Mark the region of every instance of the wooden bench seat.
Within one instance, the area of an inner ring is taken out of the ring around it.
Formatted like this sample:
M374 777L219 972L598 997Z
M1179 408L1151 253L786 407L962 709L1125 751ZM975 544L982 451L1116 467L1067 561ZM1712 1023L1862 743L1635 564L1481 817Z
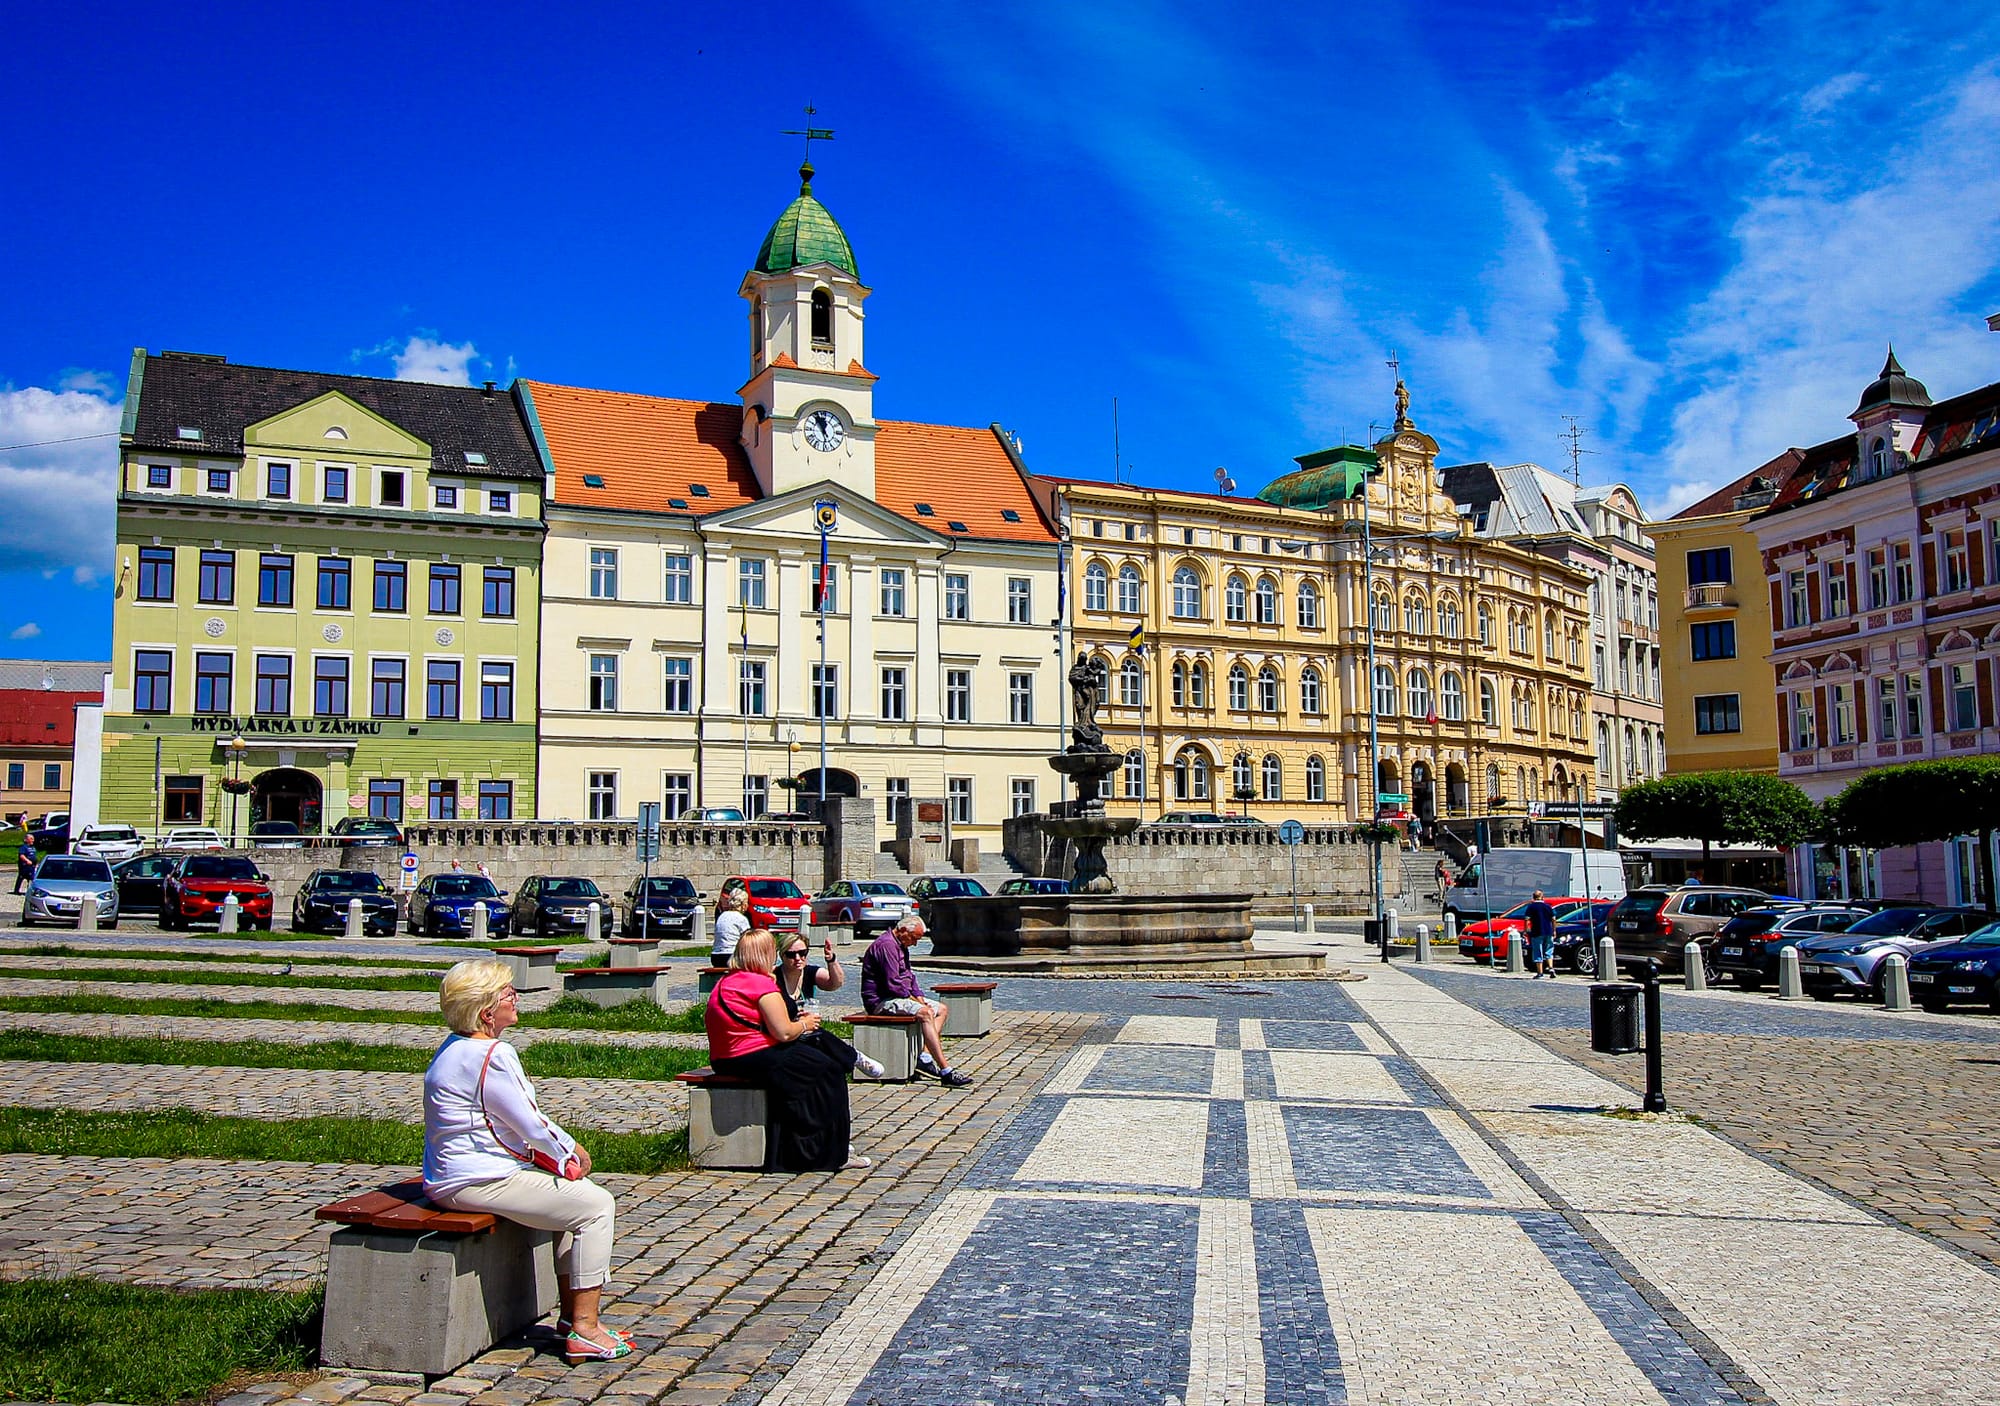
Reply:
M362 1193L317 1209L314 1217L338 1225L329 1239L321 1360L327 1366L439 1378L555 1309L557 1299L552 1235L491 1214L444 1209L425 1199L420 1181L412 1180Z
M703 969L699 978L699 994L705 997L712 991L714 987L731 969L726 966L720 967L710 966Z
M922 1049L922 1019L914 1014L869 1014L863 1011L844 1017L853 1027L853 1045L858 1052L876 1060L884 1066L883 1081L908 1081L917 1078L917 1058Z
M676 1080L689 1088L689 1155L696 1166L708 1169L764 1170L768 1163L774 1136L769 1096L764 1088L742 1078L716 1073L712 1068L704 1067L676 1075Z
M992 1024L993 995L998 983L988 982L937 983L931 988L945 1002L947 1013L944 1034L951 1037L983 1037L990 1032Z
M515 988L521 992L555 989L558 976L557 962L562 949L560 945L532 946L495 947L494 956L508 963L513 970Z

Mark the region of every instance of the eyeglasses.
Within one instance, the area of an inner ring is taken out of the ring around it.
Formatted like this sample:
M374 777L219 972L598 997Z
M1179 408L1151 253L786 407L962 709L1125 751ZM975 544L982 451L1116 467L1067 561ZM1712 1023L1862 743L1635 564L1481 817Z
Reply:
M795 959L804 960L808 953L809 949L805 948L789 949L783 953L784 958L788 960Z

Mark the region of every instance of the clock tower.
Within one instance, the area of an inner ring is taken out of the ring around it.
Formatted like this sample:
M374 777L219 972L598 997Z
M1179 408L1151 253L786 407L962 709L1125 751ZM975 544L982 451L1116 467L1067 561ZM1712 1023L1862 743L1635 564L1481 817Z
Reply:
M744 407L740 439L767 497L830 480L872 500L875 492L873 377L863 363L863 302L871 291L859 282L853 252L842 229L812 192L813 167L802 165L800 193L773 224L739 290L750 309L750 375L740 392Z

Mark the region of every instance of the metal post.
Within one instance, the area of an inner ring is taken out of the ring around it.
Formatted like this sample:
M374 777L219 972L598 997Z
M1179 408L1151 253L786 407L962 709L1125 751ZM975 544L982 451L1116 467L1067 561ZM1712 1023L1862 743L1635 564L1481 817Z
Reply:
M816 691L815 702L819 718L819 821L824 825L827 794L828 744L828 709L825 705L824 688L827 664L827 648L826 627L829 551L828 524L823 514L820 518L821 574L818 607L818 625L820 656L820 691Z
M1291 898L1293 931L1298 931L1300 918L1298 898L1296 866L1297 844L1291 844L1287 846L1291 861Z
M1668 1111L1663 1089L1661 1005L1657 963L1649 959L1643 966L1644 1008L1646 1027L1646 1057L1647 1087L1643 1105L1644 1111L1655 1113Z
M483 943L488 940L489 924L489 913L486 903L482 900L475 902L472 911L470 940L475 943Z
M1367 820L1371 827L1379 823L1380 803L1379 745L1376 691L1376 647L1373 620L1372 521L1370 507L1370 475L1364 472L1362 487L1363 514L1364 594L1364 618L1366 622L1366 693L1369 703L1369 764ZM1373 911L1379 922L1383 916L1381 844L1379 839L1372 841L1371 890ZM1387 931L1384 926L1383 960L1388 961Z
M153 841L157 843L162 829L163 817L163 737L155 736L154 778L155 810L155 824L153 832Z
M357 939L363 936L363 904L360 898L351 898L348 903L346 912L345 937L352 939Z

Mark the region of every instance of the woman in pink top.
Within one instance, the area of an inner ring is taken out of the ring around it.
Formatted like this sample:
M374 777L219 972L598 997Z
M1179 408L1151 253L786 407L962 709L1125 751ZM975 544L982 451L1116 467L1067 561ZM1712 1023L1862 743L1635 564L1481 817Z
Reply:
M769 1155L769 1169L796 1172L867 1168L870 1159L851 1156L849 1144L851 1125L845 1066L807 1038L820 1028L819 1016L810 1012L793 1021L775 979L776 945L769 931L756 929L741 936L730 959L730 970L711 991L704 1015L713 1067L717 1073L745 1079L767 1089L774 1103L776 1134Z

